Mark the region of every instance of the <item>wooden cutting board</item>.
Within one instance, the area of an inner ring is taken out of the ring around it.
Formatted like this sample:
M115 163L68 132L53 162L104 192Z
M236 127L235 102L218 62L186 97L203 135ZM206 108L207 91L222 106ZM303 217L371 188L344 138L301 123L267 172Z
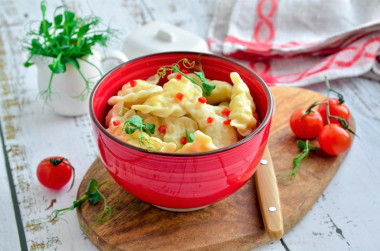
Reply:
M83 179L78 191L78 197L84 193L90 178L95 178L100 181L108 180L114 195L119 197L120 201L115 208L117 212L113 214L110 220L104 224L96 224L96 214L102 212L103 202L92 206L86 201L77 211L79 221L89 239L101 250L221 250L249 250L271 241L265 231L259 208L254 179L249 180L244 186L231 196L201 210L184 213L178 213L161 210L130 195L114 182L98 158L92 165ZM312 154L301 165L296 179L290 184L289 180L282 178L278 179L285 233L304 217L323 191L337 171L345 156L331 157ZM281 175L291 170L292 160L298 153L295 137L288 126L289 115L294 109L310 105L313 101L322 101L325 96L309 90L298 88L275 87L271 89L276 105L268 143L271 153L276 173ZM117 198L109 199L109 204L117 203ZM111 194L103 189L106 194Z

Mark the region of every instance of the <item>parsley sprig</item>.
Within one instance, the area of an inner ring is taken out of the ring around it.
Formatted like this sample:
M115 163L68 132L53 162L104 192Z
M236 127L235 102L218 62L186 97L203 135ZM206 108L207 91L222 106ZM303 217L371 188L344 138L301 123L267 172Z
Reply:
M200 87L202 91L203 96L210 96L212 92L215 88L216 86L207 82L202 67L199 57L198 60L198 65L195 64L195 61L190 62L187 58L184 58L178 61L178 62L171 65L167 65L163 66L158 69L157 74L162 78L166 76L168 70L170 73L176 72L189 80L194 84ZM198 84L195 80L189 77L184 73L180 70L180 65L182 64L184 68L189 69L195 69L194 74L199 77L202 83L202 85Z
M89 16L84 18L78 17L72 12L66 9L65 6L60 6L55 9L53 21L49 21L46 17L46 2L42 0L41 4L42 20L39 24L38 29L31 29L26 35L23 41L23 46L28 50L30 54L24 65L26 67L33 65L32 58L37 55L53 58L52 62L48 66L51 72L48 88L41 93L45 98L45 101L50 98L52 91L52 85L53 75L66 72L66 65L71 64L79 72L85 83L85 87L83 91L73 98L83 100L87 97L91 90L93 83L83 75L80 69L79 61L83 61L96 68L101 75L103 75L99 68L84 58L84 56L94 54L92 49L94 45L106 46L109 39L116 31L108 27L104 29L99 29L100 19L95 16Z

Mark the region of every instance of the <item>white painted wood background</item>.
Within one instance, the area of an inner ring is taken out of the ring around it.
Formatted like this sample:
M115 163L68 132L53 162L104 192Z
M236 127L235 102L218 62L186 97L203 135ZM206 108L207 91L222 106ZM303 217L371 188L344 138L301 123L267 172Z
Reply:
M27 55L21 48L19 42L25 32L25 23L40 18L39 0L0 0L0 94L1 128L3 134L5 155L0 154L0 250L19 250L23 248L31 250L97 250L80 230L75 211L64 215L66 221L50 222L46 218L49 213L45 209L53 198L58 199L53 208L61 208L70 205L74 199L81 179L97 155L97 149L93 138L89 116L83 116L72 118L59 117L43 107L38 98L36 71L34 67L26 69L22 65ZM379 250L378 241L380 234L380 166L378 161L380 136L380 83L363 78L352 78L332 81L332 87L344 93L349 107L356 121L358 135L347 157L336 175L309 213L288 233L279 241L270 243L256 250ZM113 27L122 31L118 39L109 47L118 49L122 48L123 39L133 30L151 20L163 20L206 38L208 28L217 0L178 1L174 0L127 0L103 1L99 0L83 1L55 1L48 1L48 17L56 6L64 3L81 15L93 13L103 18L104 23L111 22ZM35 171L40 160L51 155L67 156L76 168L77 180L73 189L67 193L67 187L58 192L49 190L40 185L36 178ZM9 182L13 182L17 198L16 211L13 206ZM308 88L324 93L324 85L320 83ZM9 179L6 169L7 164L11 171L12 180ZM20 216L17 221L17 208L19 208Z

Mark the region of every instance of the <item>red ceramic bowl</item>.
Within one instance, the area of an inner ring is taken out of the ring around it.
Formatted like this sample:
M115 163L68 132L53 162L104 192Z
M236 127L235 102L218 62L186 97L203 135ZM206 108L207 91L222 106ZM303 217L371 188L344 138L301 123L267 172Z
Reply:
M109 172L118 184L131 194L144 201L159 207L180 211L191 210L206 206L218 201L232 194L248 181L252 177L263 154L268 138L273 108L273 101L272 96L268 88L261 78L248 69L228 59L219 56L208 54L202 54L201 61L206 78L230 82L230 72L238 72L249 88L254 99L260 120L260 125L253 133L242 140L230 146L207 152L181 154L171 153L151 152L125 143L115 138L104 129L104 121L108 111L111 107L107 105L107 100L116 93L127 82L136 79L146 79L156 73L159 67L172 64L184 58L197 62L199 53L183 52L171 52L150 55L126 62L112 70L101 79L92 92L90 100L90 111L96 139L102 161Z

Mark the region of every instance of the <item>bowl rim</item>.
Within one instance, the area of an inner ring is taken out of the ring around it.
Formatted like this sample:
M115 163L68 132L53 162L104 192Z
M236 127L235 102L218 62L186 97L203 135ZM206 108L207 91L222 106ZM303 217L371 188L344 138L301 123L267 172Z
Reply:
M136 58L127 61L115 67L107 72L96 84L91 92L89 101L90 109L90 116L92 121L99 130L100 130L112 140L125 147L144 153L172 157L192 157L205 156L219 153L227 151L233 148L237 147L246 143L252 139L264 129L270 121L273 113L274 107L274 100L269 88L259 75L254 72L245 66L237 62L223 56L218 55L209 53L200 52L180 51L173 51L169 52L164 52L149 54ZM120 68L128 64L142 59L160 55L179 54L179 53L186 54L198 55L217 58L228 62L242 68L247 71L255 77L263 88L266 94L268 104L268 108L264 118L257 129L249 135L233 144L228 146L209 151L204 152L190 153L180 153L149 151L143 148L137 147L122 141L118 139L108 132L97 119L94 113L93 108L93 102L94 96L98 88L103 81L107 77Z

